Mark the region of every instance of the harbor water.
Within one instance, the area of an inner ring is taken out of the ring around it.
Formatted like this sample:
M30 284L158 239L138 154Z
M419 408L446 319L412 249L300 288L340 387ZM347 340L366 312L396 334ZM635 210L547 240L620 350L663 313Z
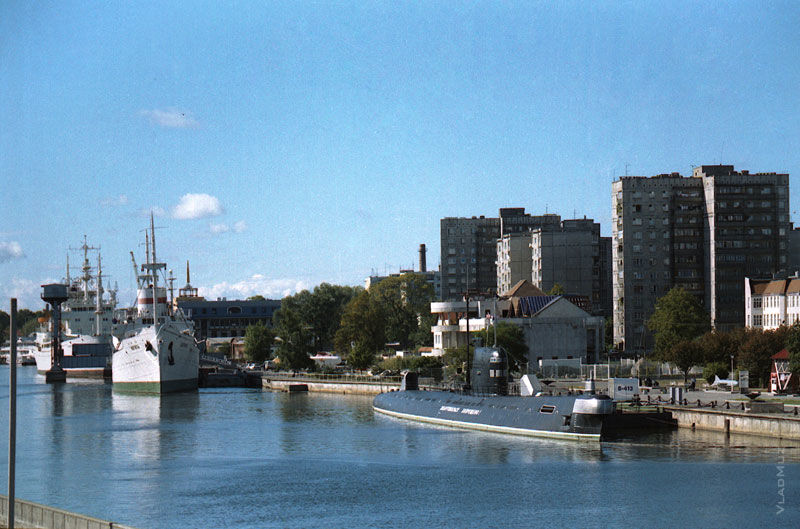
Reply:
M390 418L373 413L370 397L321 394L289 394L250 389L202 389L198 392L154 397L117 394L108 383L87 380L48 386L33 367L18 367L16 497L141 528L204 527L383 527L387 528L432 527L800 527L800 443L686 430L650 435L598 444L542 440L434 427ZM7 484L9 366L0 366L0 408L3 493Z

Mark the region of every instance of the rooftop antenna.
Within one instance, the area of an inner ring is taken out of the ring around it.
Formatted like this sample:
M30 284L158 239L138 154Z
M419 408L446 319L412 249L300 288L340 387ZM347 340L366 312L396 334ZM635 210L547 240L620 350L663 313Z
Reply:
M629 165L627 162L625 165L625 176L628 177L628 171Z
M67 252L66 257L66 284L71 284L70 272L69 261L69 252Z

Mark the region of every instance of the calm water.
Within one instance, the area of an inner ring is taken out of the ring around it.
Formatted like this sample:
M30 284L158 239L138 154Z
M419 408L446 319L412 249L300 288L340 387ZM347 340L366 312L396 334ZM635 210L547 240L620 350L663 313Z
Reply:
M49 387L32 367L18 368L17 497L143 528L200 527L536 527L800 527L800 445L735 435L728 443L722 435L684 431L594 446L560 441L543 441L425 426L375 415L369 398L315 394L297 395L237 389L214 389L162 398L116 395L109 384L86 382ZM8 366L0 369L0 444L3 493L7 484ZM778 515L780 500L786 510Z

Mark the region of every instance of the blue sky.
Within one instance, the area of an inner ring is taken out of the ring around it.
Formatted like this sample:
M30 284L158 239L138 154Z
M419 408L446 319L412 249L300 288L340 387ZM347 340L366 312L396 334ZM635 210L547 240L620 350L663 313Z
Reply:
M134 283L129 251L141 261L146 212L155 210L159 253L182 280L186 260L191 261L192 281L207 296L283 295L321 283L362 284L367 274L414 266L419 243L427 243L429 268L439 263L439 219L446 216L496 215L500 207L524 207L530 212L593 217L610 235L610 184L620 174L644 175L676 171L690 175L692 165L726 163L751 171L790 172L792 209L797 208L800 167L800 8L796 3L712 2L97 2L6 2L0 5L0 297L19 296L21 306L40 308L39 285L63 277L67 248L80 246L83 236L102 249L104 269L128 303Z

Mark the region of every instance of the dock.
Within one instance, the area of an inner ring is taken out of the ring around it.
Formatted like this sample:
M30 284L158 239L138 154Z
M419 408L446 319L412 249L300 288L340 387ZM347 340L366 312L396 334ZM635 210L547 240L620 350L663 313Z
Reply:
M56 529L136 529L130 526L75 513L52 507L16 498L14 504L14 527L29 528ZM0 494L0 526L8 528L8 514L9 508L8 496Z
M781 439L800 441L800 417L791 412L760 412L747 408L732 406L729 410L724 407L701 407L685 405L667 405L662 408L671 413L678 423L678 427L725 432L727 435L732 433L765 436Z
M330 376L323 375L313 376L306 374L294 376L289 373L267 374L261 377L261 385L263 389L288 392L300 392L300 386L304 386L302 391L360 395L376 395L387 391L399 389L400 385L399 377L385 377L379 378L359 375L349 376L336 375Z

